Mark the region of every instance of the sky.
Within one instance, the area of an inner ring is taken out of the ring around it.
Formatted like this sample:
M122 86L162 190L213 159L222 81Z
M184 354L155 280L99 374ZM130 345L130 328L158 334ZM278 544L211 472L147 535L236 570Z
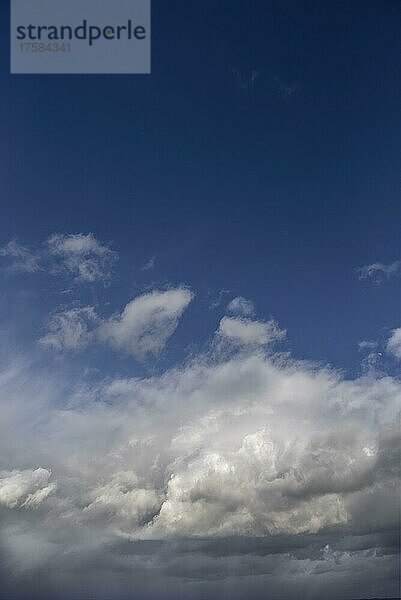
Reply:
M113 600L167 598L334 598L338 600L399 597L399 432L401 337L400 157L401 153L400 4L394 1L247 1L193 2L152 0L152 75L9 75L9 3L0 5L1 222L0 226L0 597L5 600L32 598Z

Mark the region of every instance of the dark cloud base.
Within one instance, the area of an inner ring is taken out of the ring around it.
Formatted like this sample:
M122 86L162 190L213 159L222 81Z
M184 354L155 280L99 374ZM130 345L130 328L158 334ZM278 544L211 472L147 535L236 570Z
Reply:
M7 556L2 556L0 595L1 600L141 600L168 600L190 598L202 600L250 598L255 600L314 599L351 600L382 598L395 600L400 597L399 544L398 531L389 531L348 536L335 531L322 534L255 538L246 537L127 541L104 544L84 558L79 551L58 551L45 567L30 571L11 573L7 570Z

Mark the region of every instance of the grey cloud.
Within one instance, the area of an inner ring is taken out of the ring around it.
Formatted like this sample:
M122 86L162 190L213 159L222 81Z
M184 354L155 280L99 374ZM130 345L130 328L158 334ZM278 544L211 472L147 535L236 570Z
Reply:
M273 549L268 538L258 539L231 538L224 540L198 540L127 542L110 542L99 552L88 541L87 552L79 556L53 554L42 571L30 570L18 574L12 584L13 598L33 598L36 590L38 597L61 599L75 597L105 599L111 597L124 600L132 597L133 588L137 599L172 599L183 595L197 600L216 599L224 597L265 599L267 595L280 599L305 597L312 598L372 598L373 593L388 599L392 592L396 596L398 571L395 546L387 551L381 544L384 539L356 539L350 536L341 536L341 548L337 538L329 533L321 537L303 537L289 541L279 540ZM0 584L4 590L9 574ZM368 541L369 548L355 548L359 543L364 547ZM40 545L40 531L37 538Z
M56 484L50 481L51 474L49 470L41 468L33 470L26 470L22 471L14 470L10 472L4 471L0 473L0 504L10 508L22 507L23 508L34 508L43 502L56 488Z
M20 481L18 494L2 503L0 549L5 564L1 586L3 597L24 598L31 586L50 598L78 597L115 598L129 598L134 580L138 598L177 597L177 590L195 598L247 597L264 598L267 589L275 598L297 598L302 590L312 598L366 595L394 595L397 583L397 544L391 532L398 528L399 436L398 426L401 386L397 378L371 374L349 380L334 370L282 357L257 346L245 352L217 356L213 349L157 376L108 380L96 383L71 382L55 365L40 369L28 361L3 364L0 374L0 403L3 411L0 429L0 466L9 491L10 477ZM162 298L152 296L142 315L164 314L164 306L173 320L191 296L180 293ZM40 482L31 480L39 465L46 472Z

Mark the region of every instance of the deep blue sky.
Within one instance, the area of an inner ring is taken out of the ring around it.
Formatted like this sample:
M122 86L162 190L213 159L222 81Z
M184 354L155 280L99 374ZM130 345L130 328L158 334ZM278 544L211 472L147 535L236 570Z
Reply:
M239 294L255 301L260 317L274 316L288 331L289 345L296 356L329 362L353 370L359 359L357 342L379 337L400 324L399 279L379 285L359 281L355 268L377 261L388 263L400 259L401 56L399 1L276 1L203 0L199 2L152 0L152 74L148 76L21 76L9 74L9 39L7 2L0 7L0 40L1 196L0 246L15 236L24 244L37 244L54 232L92 232L101 240L110 240L122 257L118 275L108 295L117 307L126 303L137 290L148 284L187 283L197 292L197 300L183 320L174 343L203 341L216 327L225 304L211 311L206 307L221 290L229 290L224 302ZM154 255L154 270L145 273L139 268ZM28 286L26 276L18 282L4 279L2 285Z

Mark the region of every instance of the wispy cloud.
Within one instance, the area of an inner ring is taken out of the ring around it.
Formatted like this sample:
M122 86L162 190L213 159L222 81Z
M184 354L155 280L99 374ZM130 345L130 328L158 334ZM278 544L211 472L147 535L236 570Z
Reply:
M153 256L143 265L141 270L144 271L148 271L153 269L155 265L155 257Z
M235 67L231 69L231 73L237 86L243 90L248 90L254 86L255 82L260 74L258 70L255 69L241 70Z
M46 244L49 256L53 259L52 269L54 273L61 272L65 272L72 275L77 282L82 282L89 283L97 281L106 281L110 276L111 269L118 255L106 246L102 244L90 233L88 234L54 234L47 240Z
M358 346L360 351L372 350L376 348L377 348L378 344L377 341L369 340L364 340L360 342L359 342Z
M11 271L22 273L35 273L41 270L40 262L41 258L39 253L32 251L23 245L19 244L17 240L14 239L9 241L6 245L0 248L0 257L6 258L8 262L7 269Z
M230 292L229 290L225 289L220 290L217 292L214 290L210 289L207 293L208 303L209 301L208 307L211 311L219 307L223 302L225 298Z
M386 264L378 262L372 263L359 268L357 270L360 280L369 280L376 284L381 283L392 278L401 276L401 261L395 261L392 263Z
M8 260L8 270L13 272L36 273L40 271L56 275L63 274L71 276L75 283L82 283L107 282L110 278L113 266L118 257L117 253L98 241L92 233L86 234L81 233L77 234L53 234L38 248L33 250L19 244L16 240L12 240L2 248L0 248L0 256Z
M291 84L286 83L282 81L279 77L275 77L271 86L271 88L267 95L281 99L284 103L289 103L291 99L299 90L299 86L296 82Z
M59 351L75 351L83 348L91 341L98 319L93 307L85 307L81 308L74 308L58 312L52 315L47 322L47 333L38 342L44 346Z
M300 87L297 82L289 83L277 76L273 77L266 72L260 69L250 68L241 69L234 67L229 71L237 88L243 93L251 94L264 100L274 100L281 103L289 104L295 95L300 92Z

